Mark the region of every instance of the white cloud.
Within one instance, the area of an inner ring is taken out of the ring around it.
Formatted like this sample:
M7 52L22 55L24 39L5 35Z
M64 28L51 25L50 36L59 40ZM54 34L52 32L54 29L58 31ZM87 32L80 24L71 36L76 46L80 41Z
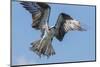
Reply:
M27 59L25 56L19 56L16 60L18 65L22 65L31 64L36 64L36 62L32 60Z
M18 64L27 64L28 61L27 60L24 56L20 56L20 58L19 56L17 60L16 60Z

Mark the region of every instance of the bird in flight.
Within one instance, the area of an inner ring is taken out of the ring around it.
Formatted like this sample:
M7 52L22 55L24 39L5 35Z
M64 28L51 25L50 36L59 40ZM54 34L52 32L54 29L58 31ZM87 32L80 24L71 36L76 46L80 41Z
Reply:
M21 1L20 3L32 16L32 28L37 29L35 30L40 30L42 34L41 33L41 38L38 40L31 43L32 47L31 46L31 50L37 54L37 55L41 57L41 55L49 57L49 56L54 55L55 55L55 53L54 49L52 45L52 41L54 37L60 41L62 41L64 37L64 35L70 31L85 31L84 27L83 29L82 27L79 21L78 21L74 19L69 15L65 13L60 13L57 20L56 24L52 27L51 27L47 24L49 24L49 17L51 9L52 8L48 5L50 4L39 2L35 2Z

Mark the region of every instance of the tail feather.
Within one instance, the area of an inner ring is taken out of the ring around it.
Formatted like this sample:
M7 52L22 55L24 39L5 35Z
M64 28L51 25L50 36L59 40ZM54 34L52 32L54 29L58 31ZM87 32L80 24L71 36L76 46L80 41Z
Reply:
M47 42L49 43L45 42L45 40L41 41L42 40L37 40L39 41L36 41L30 44L32 45L31 50L41 57L41 55L44 55L48 57L55 54L55 52L51 44L51 42Z

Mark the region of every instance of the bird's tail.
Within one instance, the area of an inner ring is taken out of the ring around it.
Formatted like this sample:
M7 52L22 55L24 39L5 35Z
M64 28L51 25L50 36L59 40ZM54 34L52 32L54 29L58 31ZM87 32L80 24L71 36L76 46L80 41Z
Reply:
M41 57L41 55L44 55L48 57L55 54L55 52L53 48L53 45L52 47L50 40L49 42L45 40L38 40L30 44L32 45L31 50Z

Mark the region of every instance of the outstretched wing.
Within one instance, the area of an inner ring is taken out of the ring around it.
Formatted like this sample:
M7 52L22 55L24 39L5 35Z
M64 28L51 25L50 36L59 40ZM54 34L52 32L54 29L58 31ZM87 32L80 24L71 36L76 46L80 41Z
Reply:
M35 2L21 1L20 5L21 3L25 9L29 11L32 15L33 23L32 24L32 28L39 29L43 29L46 24L49 24L47 23L48 21L49 16L50 12L50 8L49 5L45 3Z
M60 41L64 40L63 39L65 34L69 31L73 30L74 31L75 30L82 31L86 29L83 29L80 25L79 21L74 20L70 15L63 13L61 13L58 18L56 25L54 26L55 30L55 37Z

